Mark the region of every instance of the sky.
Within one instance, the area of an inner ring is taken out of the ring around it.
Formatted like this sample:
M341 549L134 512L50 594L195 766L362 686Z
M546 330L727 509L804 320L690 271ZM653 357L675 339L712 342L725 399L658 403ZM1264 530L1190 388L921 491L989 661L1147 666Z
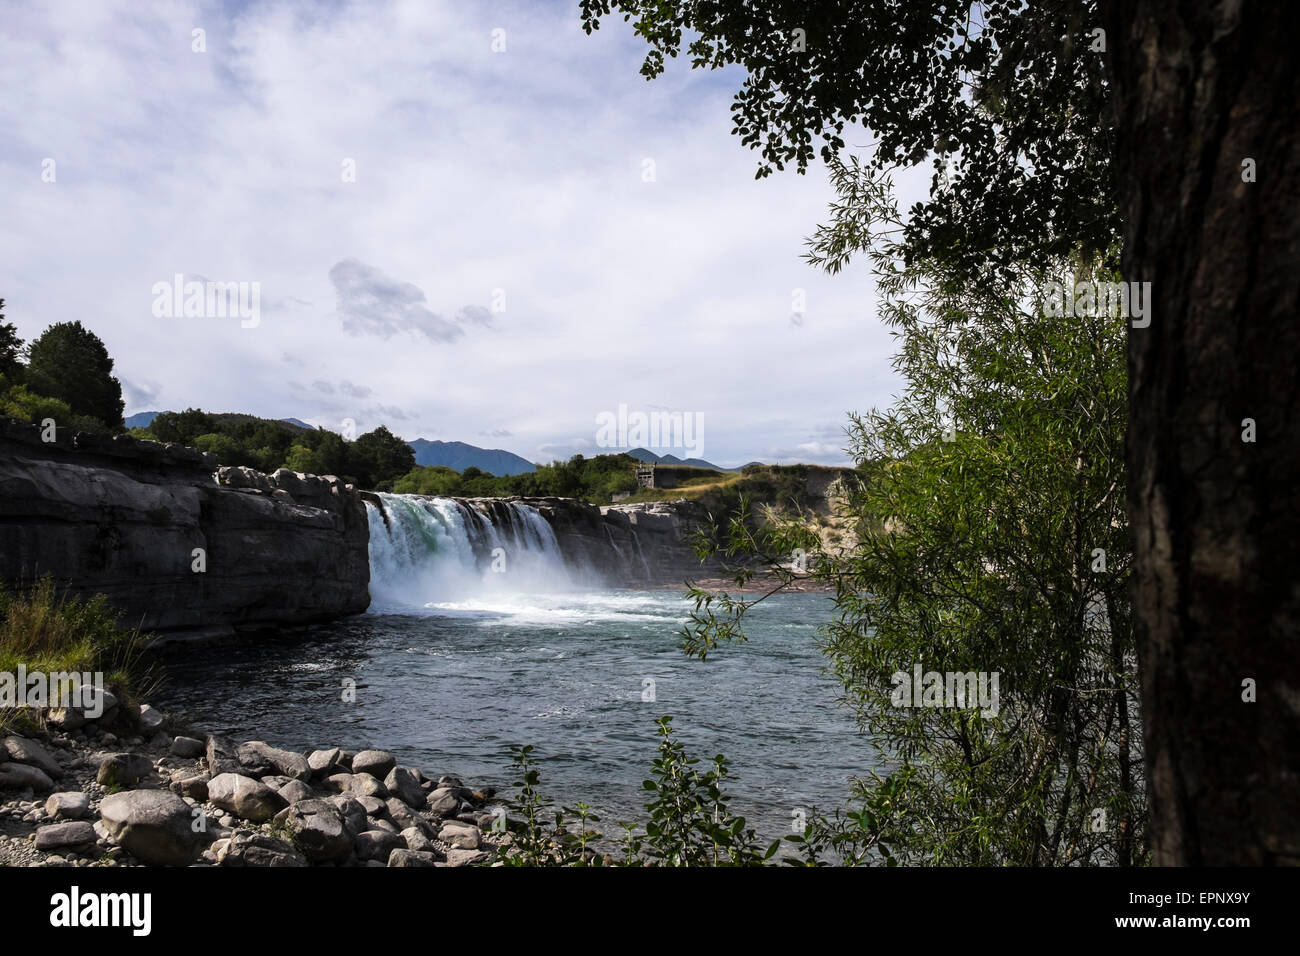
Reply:
M53 322L79 320L105 340L122 384L128 412L191 407L297 419L336 430L385 426L402 437L464 441L542 461L616 450L598 424L623 413L690 415L691 435L669 435L651 450L733 466L750 461L844 464L848 414L888 404L899 389L865 260L830 278L801 260L805 239L826 216L832 193L821 165L754 180L759 157L731 135L730 103L744 73L692 71L680 61L651 83L637 73L646 47L618 17L587 37L575 2L185 3L9 3L0 33L0 216L0 293L7 317L28 341ZM188 313L171 290L180 282L182 304L191 283L244 283L246 312L231 316L200 297Z

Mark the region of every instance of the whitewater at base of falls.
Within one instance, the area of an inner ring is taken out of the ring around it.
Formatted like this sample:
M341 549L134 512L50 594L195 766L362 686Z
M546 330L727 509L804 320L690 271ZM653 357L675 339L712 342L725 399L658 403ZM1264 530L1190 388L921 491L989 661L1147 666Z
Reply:
M497 611L520 606L520 596L542 596L571 591L587 583L568 566L552 528L535 508L519 502L495 501L489 507L491 516L459 500L381 493L382 509L368 501L372 611L424 609L452 614ZM539 610L552 602L532 602Z
M531 744L549 796L558 806L587 802L607 823L600 825L616 851L621 822L645 819L643 781L658 752L657 717L671 713L681 740L695 756L725 753L733 766L727 783L735 811L745 816L767 842L789 832L792 809L842 806L853 796L847 779L877 768L875 751L838 700L840 690L819 649L816 626L835 611L828 596L809 593L776 594L748 613L744 652L711 655L707 666L682 654L678 633L693 605L672 589L638 590L593 588L547 595L483 595L440 608L406 607L342 619L281 640L198 644L168 656L168 682L156 705L193 716L194 724L240 740L267 740L292 750L311 751L325 742L355 751L379 747L434 776L447 774L512 795L518 776L510 747ZM338 692L343 680L365 690L352 701Z

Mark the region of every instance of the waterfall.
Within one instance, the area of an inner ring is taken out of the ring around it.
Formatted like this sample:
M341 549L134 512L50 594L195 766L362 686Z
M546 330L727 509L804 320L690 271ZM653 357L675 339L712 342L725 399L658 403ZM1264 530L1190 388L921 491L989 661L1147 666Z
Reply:
M371 596L375 608L450 605L495 593L549 593L572 588L574 584L552 527L534 507L521 503L496 500L483 504L487 514L470 504L453 499L381 493L383 511L371 501L366 501L370 534Z

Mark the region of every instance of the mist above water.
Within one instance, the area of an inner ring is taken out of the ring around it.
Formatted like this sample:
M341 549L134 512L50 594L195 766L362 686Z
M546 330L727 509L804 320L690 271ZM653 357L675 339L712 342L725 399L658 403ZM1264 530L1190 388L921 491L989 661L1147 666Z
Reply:
M449 609L488 600L494 607L510 595L551 594L575 590L584 578L570 567L549 524L532 506L517 502L494 502L494 520L471 505L449 498L380 494L384 511L369 501L366 505L369 519L372 610L377 612Z

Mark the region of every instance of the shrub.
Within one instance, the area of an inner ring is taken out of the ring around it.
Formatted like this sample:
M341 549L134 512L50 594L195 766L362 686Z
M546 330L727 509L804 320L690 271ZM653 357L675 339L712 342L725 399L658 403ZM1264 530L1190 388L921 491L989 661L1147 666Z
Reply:
M723 755L714 756L711 770L701 772L694 766L698 763L674 737L671 716L658 719L659 753L642 788L652 795L645 807L649 816L641 827L625 822L622 859L598 856L589 845L603 835L586 825L600 820L581 802L575 811L565 807L549 815L537 787L539 776L531 761L532 746L511 748L521 775L519 796L511 805L518 819L515 835L505 858L510 865L553 866L581 866L607 863L625 866L737 866L762 865L776 854L780 840L762 848L745 819L732 813L723 786L729 767Z

